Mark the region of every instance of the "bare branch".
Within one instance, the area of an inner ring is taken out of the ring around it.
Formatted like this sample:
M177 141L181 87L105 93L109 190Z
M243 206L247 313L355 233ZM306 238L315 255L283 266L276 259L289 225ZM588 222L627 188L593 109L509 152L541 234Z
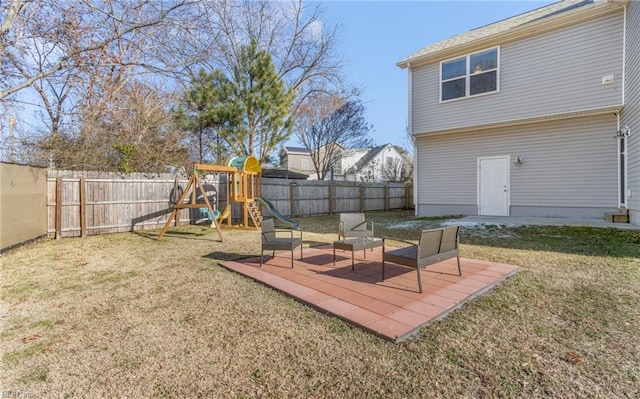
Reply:
M128 15L138 20L128 20L95 6L90 1L86 0L81 3L87 6L87 10L95 11L91 21L95 23L102 21L106 24L100 27L107 30L106 36L98 40L93 40L73 46L67 46L66 50L59 47L59 51L66 51L56 59L50 59L41 65L45 66L33 73L22 73L23 78L0 91L0 101L12 94L31 86L38 80L51 76L62 70L68 71L89 65L93 67L107 67L113 64L88 63L79 61L92 52L108 48L111 44L116 43L132 34L141 33L146 29L162 24L175 11L191 3L187 1L179 1L163 10L147 9L142 8L155 3L141 2L140 9L137 15ZM2 55L6 57L9 53L13 53L15 58L21 52L19 46L17 45L2 48ZM48 42L48 36L42 36L37 39L42 42ZM69 26L69 21L65 21L60 30ZM136 66L145 67L151 67L149 64L142 63ZM13 26L7 23L7 29ZM149 14L149 18L145 19L146 14ZM61 35L69 33L62 31ZM156 72L161 68L155 67ZM24 3L22 9L28 4ZM47 19L44 15L42 19ZM58 35L58 39L63 38Z
M368 134L371 127L364 119L364 107L357 97L333 94L328 95L320 93L309 97L301 107L296 120L296 136L302 145L309 150L318 178L323 180L327 175L332 167L337 167L336 163L342 156L344 152L350 149L360 149L371 145L372 141Z
M7 9L5 18L0 25L0 39L11 30L15 23L18 16L22 11L28 7L32 0L10 0Z

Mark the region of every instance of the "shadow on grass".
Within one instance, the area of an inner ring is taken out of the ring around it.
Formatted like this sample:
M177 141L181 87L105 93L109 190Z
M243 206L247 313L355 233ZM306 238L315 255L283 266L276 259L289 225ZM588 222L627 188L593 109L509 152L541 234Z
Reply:
M164 234L163 239L170 238L177 238L193 240L223 242L214 228L213 230L207 228L207 230L199 231L189 231L169 230ZM132 232L141 237L153 240L158 240L160 233L159 231L140 230ZM222 234L222 238L224 238L224 231Z
M214 251L210 253L202 256L205 258L223 262L226 261L234 261L242 259L253 258L259 258L260 255L248 254L242 254L231 252Z

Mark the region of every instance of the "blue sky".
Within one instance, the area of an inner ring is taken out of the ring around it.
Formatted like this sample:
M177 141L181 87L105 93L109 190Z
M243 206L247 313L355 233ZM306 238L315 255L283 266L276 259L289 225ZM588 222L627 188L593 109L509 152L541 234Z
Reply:
M407 111L407 70L398 68L395 63L424 47L451 36L556 2L523 0L499 1L470 0L464 1L349 1L335 0L322 2L325 8L324 19L329 26L337 24L341 26L340 43L338 53L346 63L346 82L362 88L367 121L375 126L371 134L378 146L389 142L407 148L411 145L406 137Z

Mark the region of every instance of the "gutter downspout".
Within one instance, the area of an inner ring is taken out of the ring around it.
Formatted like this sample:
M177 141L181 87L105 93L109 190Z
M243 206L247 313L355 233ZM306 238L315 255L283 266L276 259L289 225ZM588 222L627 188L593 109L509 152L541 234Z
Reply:
M408 110L407 133L412 141L413 147L413 153L414 157L413 164L413 188L414 216L418 216L417 196L418 188L418 176L417 172L418 168L418 151L415 138L413 135L412 120L412 72L411 63L407 61L408 79L408 91L407 89L408 97Z
M625 102L625 98L626 92L625 88L626 84L626 64L627 54L626 50L627 36L627 20L628 4L625 4L624 8L623 31L623 54L622 77L622 103L623 105L622 112L624 112L626 103ZM623 164L625 178L624 181L625 190L623 194L624 196L624 205L627 209L629 206L629 202L630 192L628 176L629 172L628 163L628 146L629 140L627 137L624 142L625 146L624 150L624 166ZM631 132L627 132L628 135Z
M627 207L628 205L627 196L629 191L628 180L628 141L627 137L629 132L623 133L621 138L620 136L622 128L628 130L628 127L621 127L621 121L620 112L615 112L617 123L616 131L617 165L618 187L618 207L622 206ZM620 156L622 153L624 157L624 164L621 165L620 160ZM624 187L624 190L620 189Z
M627 14L628 6L625 4L623 11L623 38L622 69L622 83L621 98L624 110L625 100L625 93L626 71L626 47L627 25ZM619 131L620 126L618 126Z

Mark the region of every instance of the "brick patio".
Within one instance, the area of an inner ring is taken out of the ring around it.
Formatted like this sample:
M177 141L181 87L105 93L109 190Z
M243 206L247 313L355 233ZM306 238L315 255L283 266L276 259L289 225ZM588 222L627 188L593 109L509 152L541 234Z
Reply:
M290 252L277 252L275 257L264 255L265 263L259 268L259 257L220 263L226 268L246 276L288 295L299 301L391 341L400 342L417 333L424 326L447 315L468 301L485 293L520 270L518 266L502 264L460 257L462 276L458 276L455 258L428 267L422 270L423 293L418 293L416 270L387 263L385 282L381 282L381 248L366 251L366 260L362 251L355 252L355 270L351 270L351 252L338 250L336 254L336 265L333 264L333 250L330 246L304 248L304 260L299 260L300 252L294 250L295 266L291 269Z

